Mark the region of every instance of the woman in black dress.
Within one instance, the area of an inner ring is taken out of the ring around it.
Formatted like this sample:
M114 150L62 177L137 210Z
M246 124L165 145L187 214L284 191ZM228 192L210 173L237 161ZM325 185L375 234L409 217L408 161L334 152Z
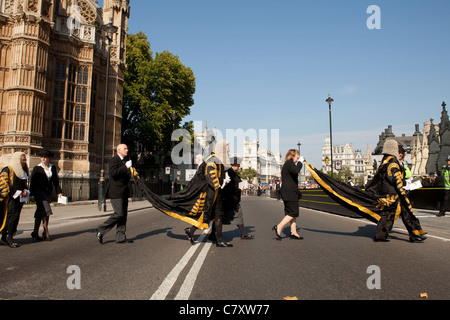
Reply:
M30 190L30 196L34 197L37 206L34 217L35 221L34 230L31 235L33 239L37 241L44 240L50 240L48 225L49 223L49 217L53 214L50 205L53 188L55 188L58 197L62 196L62 191L59 185L59 181L55 165L50 164L50 160L53 155L50 151L44 150L37 154L41 157L41 163L34 167L31 175ZM43 234L43 238L40 238L38 234L41 223L42 222L44 230Z
M280 234L286 224L290 223L291 229L290 238L298 240L304 239L298 234L296 220L299 215L299 199L301 194L298 188L298 176L303 166L302 162L304 161L303 157L300 157L298 150L292 149L287 152L281 175L281 187L280 189L281 197L284 203L285 216L280 223L272 228L275 232L278 239L281 240L282 238Z

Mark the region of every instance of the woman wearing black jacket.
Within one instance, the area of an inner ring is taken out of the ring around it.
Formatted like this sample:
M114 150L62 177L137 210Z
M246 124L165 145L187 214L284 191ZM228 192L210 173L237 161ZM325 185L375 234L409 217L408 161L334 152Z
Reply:
M54 154L47 150L44 150L37 154L41 157L41 163L33 168L30 185L30 196L35 198L37 207L35 213L35 221L34 230L31 235L33 239L37 241L46 240L51 240L49 234L48 226L49 222L49 217L53 214L50 205L52 192L54 187L59 198L62 194L62 191L59 185L59 181L56 169L57 168L50 163L50 159ZM38 236L40 225L42 220L44 230L43 235L43 239Z
M299 199L301 194L298 188L298 176L302 168L303 157L300 157L298 150L292 149L287 152L281 175L281 187L280 189L281 197L284 203L285 216L281 222L273 227L273 229L278 239L281 240L282 238L280 234L286 224L290 223L291 229L290 238L298 240L304 239L297 234L297 228L296 219L299 215Z

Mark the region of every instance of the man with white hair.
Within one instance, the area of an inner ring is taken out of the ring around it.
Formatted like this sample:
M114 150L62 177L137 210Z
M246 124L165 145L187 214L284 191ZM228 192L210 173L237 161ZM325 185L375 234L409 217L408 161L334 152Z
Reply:
M2 178L11 179L12 177L11 185L9 189L9 199L3 199L4 206L7 206L7 213L3 229L1 230L2 234L0 244L4 244L8 245L12 248L17 248L20 244L15 243L13 239L14 234L16 233L21 211L24 203L21 199L26 199L29 195L27 183L29 172L27 162L26 154L22 152L17 152L12 155L9 166L3 169L2 174Z

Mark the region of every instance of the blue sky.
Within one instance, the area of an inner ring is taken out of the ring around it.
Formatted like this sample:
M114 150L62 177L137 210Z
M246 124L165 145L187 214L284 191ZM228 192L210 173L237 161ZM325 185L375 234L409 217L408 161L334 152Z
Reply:
M215 127L223 132L227 129L280 129L280 150L283 154L290 148L296 148L299 140L302 144L302 153L309 162L320 167L322 143L329 134L328 106L325 101L329 93L335 101L332 106L333 144L351 143L365 152L367 144L374 150L379 135L388 125L392 125L395 135L412 134L416 123L423 129L423 122L433 118L437 124L440 119L442 101L450 102L449 25L450 0L418 1L343 0L339 1L247 0L235 1L175 0L155 1L131 0L130 34L142 31L147 34L153 52L169 51L178 56L185 66L191 67L196 77L195 104L185 121L207 121L208 127ZM378 5L381 13L381 29L369 30L366 21L372 16L366 12L369 5Z

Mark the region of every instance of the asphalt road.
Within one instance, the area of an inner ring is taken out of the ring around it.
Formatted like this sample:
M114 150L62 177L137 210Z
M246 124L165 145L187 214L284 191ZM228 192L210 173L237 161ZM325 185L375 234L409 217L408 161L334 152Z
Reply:
M175 299L204 300L282 300L288 297L304 300L318 299L323 300L421 300L420 294L426 293L430 300L450 299L449 249L450 243L448 229L442 227L450 218L437 218L420 221L430 237L423 243L409 243L407 234L401 229L394 229L390 243L376 243L372 241L376 226L364 219L353 219L301 208L299 221L300 233L305 240L290 240L287 236L289 229L284 230L286 238L277 241L271 228L283 218L283 204L273 199L258 197L244 197L243 204L246 229L255 236L255 240L242 240L235 225L224 226L224 237L235 245L231 248L219 248L206 241L198 230L196 238L201 241L192 246L184 234L185 223L168 217L154 209L130 211L127 228L127 236L135 242L131 244L115 244L113 231L107 234L101 246L95 238L94 228L107 218L103 217L50 223L53 241L34 243L29 236L32 227L31 223L20 224L17 239L23 245L17 249L0 246L0 299L15 300L19 299L108 300L171 300ZM395 226L404 228L399 220Z

